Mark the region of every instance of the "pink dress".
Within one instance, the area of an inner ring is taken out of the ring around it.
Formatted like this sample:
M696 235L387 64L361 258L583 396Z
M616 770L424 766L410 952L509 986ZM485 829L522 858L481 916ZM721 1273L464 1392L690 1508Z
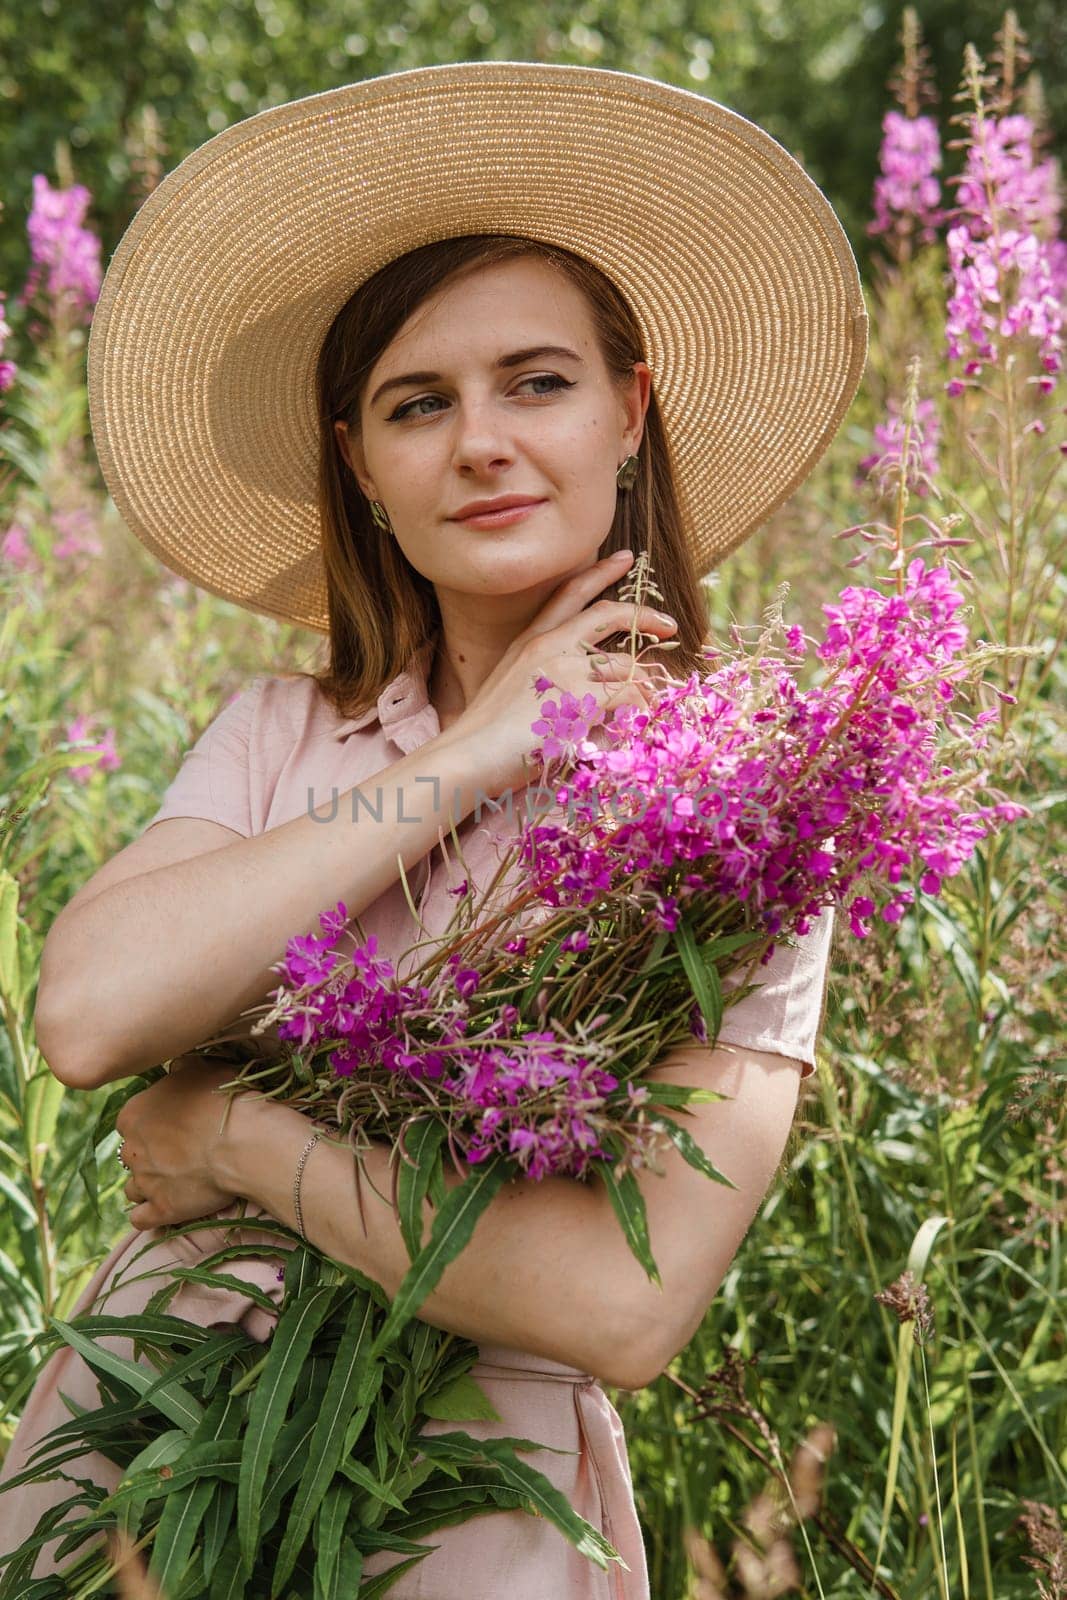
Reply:
M599 1383L588 1373L509 1348L482 1345L474 1374L503 1420L462 1424L474 1436L526 1436L571 1454L541 1452L525 1458L556 1483L579 1513L603 1532L625 1560L603 1571L579 1554L549 1522L521 1511L499 1511L439 1531L423 1541L436 1548L390 1589L391 1600L511 1600L649 1600L647 1569L620 1418ZM427 692L428 643L383 691L375 708L358 718L340 719L309 678L260 676L226 705L189 751L148 826L169 817L206 818L249 838L325 805L383 770L439 733L438 717ZM825 989L832 914L824 913L795 948L781 947L765 971L762 990L728 1010L719 1041L799 1058L811 1072ZM222 1246L223 1234L210 1229L183 1239L132 1229L112 1250L82 1294L75 1311L138 1312L163 1280L157 1274ZM93 1373L71 1349L63 1349L45 1366L29 1398L0 1475L0 1483L21 1470L43 1434L69 1418L61 1395L93 1408L100 1402ZM207 1326L240 1324L256 1339L267 1339L273 1319L251 1299L231 1289L208 1290L186 1282L170 1302L169 1312ZM428 933L445 928L456 902L447 892L465 877L446 834L447 855L432 849L408 877ZM0 1494L0 1556L5 1556L31 1531L42 1511L74 1491L61 1479ZM517 804L513 821L489 807L468 817L457 831L474 883L483 884L498 864L493 841L515 831L522 810ZM410 911L397 881L359 919L385 956L395 960L413 941ZM263 1238L249 1235L250 1257L224 1269L278 1297L277 1260L264 1254ZM66 1465L63 1471L113 1487L120 1474L110 1462L95 1454ZM385 1571L402 1557L380 1552L366 1560L364 1577ZM39 1557L34 1576L55 1572L48 1547ZM114 1340L113 1349L132 1357L129 1341ZM430 1424L440 1432L456 1424Z

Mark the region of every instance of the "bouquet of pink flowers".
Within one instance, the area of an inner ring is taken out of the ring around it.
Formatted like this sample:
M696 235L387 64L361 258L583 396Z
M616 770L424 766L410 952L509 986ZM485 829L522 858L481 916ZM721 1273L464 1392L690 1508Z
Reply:
M853 934L864 938L875 915L895 923L915 898L907 879L918 869L923 893L934 895L992 829L1024 813L1009 800L975 801L991 709L969 718L951 704L984 655L971 652L950 573L914 558L899 594L852 586L824 608L829 624L814 653L826 669L821 682L802 689L795 670L810 647L800 628L771 623L753 654L706 651L708 672L666 684L644 710L627 704L605 719L593 696L549 698L555 686L544 677L535 761L556 804L551 818L527 816L480 900L465 886L445 934L411 947L424 958L405 982L369 938L356 944L343 902L320 918L323 935L294 938L280 967L284 982L252 1033L274 1026L289 1049L281 1060L237 1078L334 1124L356 1144L364 1136L388 1140L396 1154L394 1199L413 1263L381 1337L392 1337L429 1293L500 1185L511 1177L598 1177L607 1186L631 1247L651 1278L657 1277L635 1170L652 1167L667 1142L710 1178L729 1183L669 1112L710 1093L645 1079L648 1069L671 1047L716 1040L725 1007L749 993L778 941L804 934L824 907L844 908ZM428 1194L440 1200L430 1240L420 1251L422 1207ZM443 1198L445 1151L467 1181ZM742 980L725 993L723 980L740 969ZM770 649L781 630L784 652Z
M715 1043L725 1009L750 992L778 942L804 935L824 908L839 907L861 939L875 916L896 923L920 891L935 896L988 833L1026 813L989 788L983 758L995 709L968 716L958 703L991 651L969 645L950 571L916 559L898 567L892 592L849 586L826 610L827 628L817 643L773 613L753 650L707 651L707 671L664 683L644 710L628 704L605 718L592 694L580 702L542 677L536 765L553 810L524 818L482 894L461 883L450 925L440 937L416 941L394 967L340 903L320 917L321 935L290 940L271 1004L254 1012L253 1036L273 1028L278 1052L266 1061L230 1037L235 1089L254 1088L335 1127L357 1156L364 1140L386 1140L394 1154L394 1201L412 1264L392 1302L370 1279L301 1247L290 1253L277 1323L265 1356L200 1328L181 1383L156 1381L162 1426L79 1530L113 1526L154 1539L153 1572L184 1572L182 1593L240 1594L253 1582L274 1593L302 1572L324 1593L355 1593L366 1551L395 1549L403 1559L358 1591L376 1594L430 1548L413 1541L445 1523L506 1506L539 1511L600 1566L619 1556L546 1479L518 1458L534 1442L419 1434L420 1419L490 1416L469 1374L477 1347L414 1321L420 1306L470 1238L478 1217L508 1178L559 1176L604 1182L632 1253L658 1282L638 1170L653 1170L670 1144L710 1180L729 1184L684 1126L687 1104L720 1095L658 1079L650 1070L671 1047ZM105 1412L67 1423L63 1449L108 1448ZM299 1377L308 1340L330 1356L313 1395ZM154 1351L168 1348L163 1318L124 1319ZM80 1349L110 1330L108 1318L80 1318ZM218 1411L235 1361L239 1407ZM810 649L820 669L806 688L799 672ZM205 1274L236 1252L204 1258ZM423 1218L429 1200L434 1218L425 1245ZM200 1047L217 1057L227 1037ZM446 1158L461 1181L446 1185Z

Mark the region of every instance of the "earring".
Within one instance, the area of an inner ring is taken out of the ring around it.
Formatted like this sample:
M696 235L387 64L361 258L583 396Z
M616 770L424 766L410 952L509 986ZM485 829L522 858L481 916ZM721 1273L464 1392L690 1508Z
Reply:
M617 484L620 489L631 490L636 479L639 462L637 455L631 454L620 465L617 470L616 477Z
M373 499L370 504L372 519L377 526L390 534L394 531L388 515L383 504Z

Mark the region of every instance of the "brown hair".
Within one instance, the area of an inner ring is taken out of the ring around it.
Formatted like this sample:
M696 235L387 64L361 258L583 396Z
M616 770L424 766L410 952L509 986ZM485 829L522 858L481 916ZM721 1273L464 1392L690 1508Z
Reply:
M326 670L309 674L341 717L362 715L441 623L433 584L411 566L393 537L374 524L368 501L339 450L333 424L342 419L358 432L361 396L375 363L418 306L447 282L477 268L524 256L536 256L556 266L583 292L590 307L598 343L610 374L620 386L632 378L633 363L645 359L639 324L621 292L596 266L566 249L519 235L475 234L431 242L394 259L364 282L339 311L323 341L315 373L320 430L319 491L329 624L329 662ZM677 650L647 652L644 661L662 660L674 676L684 676L699 665L707 631L706 607L682 524L666 431L653 391L647 410L635 487L619 493L616 514L599 556L624 547L647 552L663 605L677 619Z

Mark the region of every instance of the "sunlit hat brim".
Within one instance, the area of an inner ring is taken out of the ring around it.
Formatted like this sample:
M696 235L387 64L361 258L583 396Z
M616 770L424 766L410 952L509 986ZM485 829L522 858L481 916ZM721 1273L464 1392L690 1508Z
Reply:
M88 354L90 417L102 471L119 512L136 536L177 574L252 611L326 631L327 613L316 490L318 447L314 371L320 344L337 312L363 280L389 261L425 242L475 232L517 233L562 245L601 267L625 294L639 320L676 467L683 512L698 571L705 572L748 537L805 479L831 442L857 390L867 353L868 322L854 253L829 202L796 160L763 129L711 99L646 78L602 69L518 62L471 62L415 69L344 86L267 110L226 129L185 158L145 200L110 261L93 319Z

